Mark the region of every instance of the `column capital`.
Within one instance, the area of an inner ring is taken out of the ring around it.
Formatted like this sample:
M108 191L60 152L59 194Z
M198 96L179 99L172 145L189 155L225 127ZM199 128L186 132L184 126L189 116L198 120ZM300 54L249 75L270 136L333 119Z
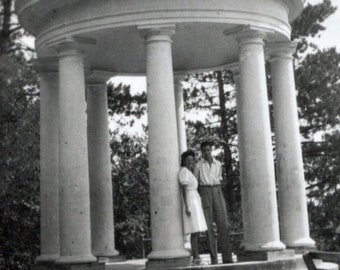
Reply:
M36 69L37 69L39 73L54 73L58 72L58 58L56 57L40 57L38 58L33 60L33 64Z
M138 30L140 31L140 35L145 39L147 43L158 41L165 41L172 42L171 37L175 32L175 24L159 24L151 25L153 24L148 24L146 25L141 25L137 26Z
M96 44L96 40L87 38L83 38L72 36L67 36L54 41L46 45L50 47L51 47L61 56L82 55L84 52L84 47L89 45L92 46Z
M90 70L90 71L86 73L86 82L87 84L92 86L95 85L106 85L108 80L115 75L110 72L99 70Z
M265 50L266 55L270 57L270 61L280 58L293 59L292 54L296 51L297 43L296 41L291 41L287 42L283 42L271 43L266 45Z
M233 28L235 29L228 30L224 32L224 35L233 35L237 41L241 44L249 44L258 43L263 44L264 42L265 36L266 38L268 34L272 34L273 30L267 28L261 27L252 26L248 25L249 26L244 26Z

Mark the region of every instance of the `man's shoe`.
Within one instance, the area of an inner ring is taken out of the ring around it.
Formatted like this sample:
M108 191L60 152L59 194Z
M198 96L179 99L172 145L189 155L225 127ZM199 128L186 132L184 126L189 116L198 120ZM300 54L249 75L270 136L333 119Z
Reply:
M217 260L211 260L211 265L215 265L219 263L218 262Z

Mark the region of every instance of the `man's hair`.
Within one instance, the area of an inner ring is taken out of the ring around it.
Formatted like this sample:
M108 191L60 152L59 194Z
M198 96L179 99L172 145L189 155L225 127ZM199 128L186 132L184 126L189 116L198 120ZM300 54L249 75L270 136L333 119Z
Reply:
M195 154L194 151L190 150L186 150L188 151L183 152L181 156L181 166L184 167L185 165L184 163L187 157L192 156L194 158L195 158Z
M201 149L207 146L208 146L212 147L212 143L211 145L210 141L203 141L200 146Z

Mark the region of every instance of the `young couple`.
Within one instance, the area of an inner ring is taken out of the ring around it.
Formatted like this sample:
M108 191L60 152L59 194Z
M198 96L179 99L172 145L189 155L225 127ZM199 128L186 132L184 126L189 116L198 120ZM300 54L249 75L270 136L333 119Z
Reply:
M199 233L207 230L210 250L211 264L218 264L217 247L215 239L214 224L215 222L218 232L218 240L221 250L223 263L232 263L232 258L229 237L229 223L227 219L227 215L226 206L220 184L222 177L222 170L221 163L212 157L212 147L210 143L206 141L201 144L200 149L203 157L195 164L195 155L193 151L189 150L185 152L181 155L181 168L179 174L179 181L182 187L184 204L184 234L191 234L191 243L193 259L193 264L198 265L202 263L199 255L198 242Z

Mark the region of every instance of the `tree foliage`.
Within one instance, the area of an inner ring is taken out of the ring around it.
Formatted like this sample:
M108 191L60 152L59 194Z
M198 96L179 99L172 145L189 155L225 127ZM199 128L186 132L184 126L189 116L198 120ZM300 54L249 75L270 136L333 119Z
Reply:
M36 77L34 72L30 66L25 63L25 60L11 57L4 55L0 55L0 139L1 137L0 151L0 248L3 252L10 269L26 269L38 253L39 243L39 236L37 232L39 229L39 209L38 202L39 180L39 102L35 99L36 89Z
M335 12L336 8L332 4L330 0L324 0L318 4L314 5L309 4L303 9L302 13L292 24L292 28L291 39L299 41L297 48L297 53L300 55L304 53L311 48L317 48L317 46L309 41L308 37L317 37L320 33L326 29L322 24L325 20Z
M18 22L17 17L14 12L14 6L15 0L1 0L0 3L0 54L9 54L14 55L21 56L26 52L34 52L34 49L27 45L21 42L21 38L28 35L28 34L21 26Z
M314 44L308 41L308 36L316 37L326 28L321 24L337 10L329 0L325 0L315 6L309 5L304 9L301 17L293 23L293 36L299 40L295 62L295 71L296 85L298 93L297 98L299 110L300 130L303 137L303 148L305 172L309 202L310 221L312 237L316 240L318 248L322 250L340 250L340 246L335 236L335 229L340 224L339 215L339 209L340 157L339 153L340 139L339 133L340 123L340 54L333 48L321 50ZM315 49L310 53L305 55L309 48Z
M115 222L116 246L120 252L129 258L134 257L141 257L142 246L144 237L149 237L149 199L148 164L146 144L146 140L140 137L123 134L120 136L113 136L111 143L113 167L112 173L113 187Z
M37 83L37 76L29 61L24 56L26 48L19 39L24 32L17 22L13 12L14 0L1 0L0 5L0 124L0 244L0 250L5 259L6 269L29 269L39 251L39 211L38 197L39 187L39 103Z

